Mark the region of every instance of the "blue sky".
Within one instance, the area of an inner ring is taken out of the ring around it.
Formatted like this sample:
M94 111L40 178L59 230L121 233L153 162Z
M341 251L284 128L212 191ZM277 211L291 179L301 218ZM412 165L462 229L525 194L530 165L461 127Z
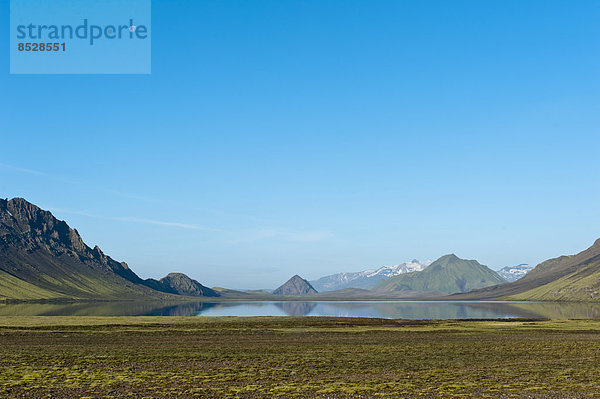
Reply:
M274 288L295 273L311 279L327 274L400 263L412 259L433 259L451 252L495 268L522 263L535 263L558 255L579 252L600 237L600 131L600 4L596 1L404 1L177 1L152 2L152 75L9 75L8 29L0 29L0 197L25 197L77 228L89 246L98 245L113 258L126 261L141 277L160 277L171 271L181 271L206 284L242 288ZM0 1L0 24L8 26L8 1Z

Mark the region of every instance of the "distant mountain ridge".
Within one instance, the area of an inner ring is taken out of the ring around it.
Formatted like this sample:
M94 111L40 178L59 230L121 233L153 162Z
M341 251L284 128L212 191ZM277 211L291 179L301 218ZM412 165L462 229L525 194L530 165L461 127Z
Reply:
M449 254L441 257L422 271L413 272L392 277L386 280L381 281L374 289L380 291L437 291L449 294L456 293L462 293L470 291L474 289L505 283L505 281L494 271L474 260L459 259L455 254Z
M532 270L536 267L531 265L525 264L520 264L516 266L508 266L498 270L498 274L508 282L512 282L517 280L523 277Z
M132 271L125 262L119 262L104 254L97 246L93 248L86 245L77 231L47 212L21 198L0 199L0 300L102 300L173 300L183 297L209 297L220 296L243 299L275 298L279 296L335 299L340 298L358 299L363 298L375 299L437 297L450 293L449 299L463 300L498 299L548 301L600 301L600 238L589 248L575 255L563 256L545 261L514 282L506 283L499 274L473 260L463 260L452 254L443 256L422 270L398 274L380 281L373 291L354 287L320 293L307 281L296 275L272 293L264 291L241 291L208 288L181 273L171 273L159 280L149 279L143 280ZM401 272L402 268L398 265L356 273L366 279ZM527 271L528 265L518 265L507 270L511 278ZM416 261L410 262L417 269Z
M170 289L162 284L156 284L156 280L148 281L142 279L133 272L125 262L118 262L103 253L98 246L91 248L86 245L77 231L69 227L66 222L56 219L51 212L43 210L21 198L0 199L0 300L105 300L174 299L176 289L169 283Z
M320 292L339 290L349 288L355 288L370 289L376 286L380 281L397 275L416 271L420 271L424 269L433 262L427 261L421 262L415 259L411 261L392 266L384 266L377 269L371 269L358 272L349 272L339 273L322 277L316 280L310 281L314 288Z

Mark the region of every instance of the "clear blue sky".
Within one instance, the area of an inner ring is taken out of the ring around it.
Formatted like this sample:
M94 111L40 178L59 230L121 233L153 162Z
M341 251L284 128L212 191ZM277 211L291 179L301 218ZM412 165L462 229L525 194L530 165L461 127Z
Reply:
M585 249L600 235L600 1L246 1L155 1L152 12L152 75L8 75L8 28L0 31L0 197L25 197L77 228L89 246L98 245L113 258L126 261L141 277L160 277L171 271L182 271L205 284L242 288L274 288L295 273L311 279L327 274L400 263L413 258L433 259L451 252L497 269L507 265L536 262ZM8 26L8 1L0 0L0 25Z

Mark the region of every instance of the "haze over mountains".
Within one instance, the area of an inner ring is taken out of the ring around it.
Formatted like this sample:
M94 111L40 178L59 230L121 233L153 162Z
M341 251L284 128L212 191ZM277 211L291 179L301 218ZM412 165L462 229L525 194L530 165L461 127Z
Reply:
M339 290L347 288L355 288L370 289L374 287L381 281L400 274L423 270L433 262L427 261L421 262L415 259L410 262L406 262L398 265L390 266L384 266L377 269L373 269L357 272L349 272L339 273L323 277L310 282L314 288L320 292Z

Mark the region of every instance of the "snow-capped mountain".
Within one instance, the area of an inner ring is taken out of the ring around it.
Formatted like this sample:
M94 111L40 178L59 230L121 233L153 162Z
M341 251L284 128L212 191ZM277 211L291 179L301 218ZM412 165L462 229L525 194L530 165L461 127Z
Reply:
M516 266L508 266L501 269L497 272L500 276L504 278L506 281L511 282L515 281L523 277L528 273L536 267L531 265L525 264L520 264Z
M422 262L415 260L392 266L384 266L377 269L373 269L357 272L347 272L326 276L310 282L315 289L320 292L337 290L347 288L359 288L368 289L372 288L382 280L394 276L405 273L423 270L433 262L427 261Z

